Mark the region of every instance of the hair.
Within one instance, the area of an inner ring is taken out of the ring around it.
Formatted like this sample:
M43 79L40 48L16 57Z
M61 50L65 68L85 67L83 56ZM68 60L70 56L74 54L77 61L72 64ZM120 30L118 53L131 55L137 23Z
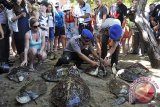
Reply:
M51 12L53 12L53 7L51 3L49 3L48 6L50 5L51 7ZM47 13L48 11L48 7L46 11Z
M21 4L19 5L16 3L14 3L13 10L17 16L18 15L21 13L21 8L25 8L26 5L25 0L22 0Z
M37 22L39 21L35 18L31 18L30 21L30 27L34 27L32 26Z

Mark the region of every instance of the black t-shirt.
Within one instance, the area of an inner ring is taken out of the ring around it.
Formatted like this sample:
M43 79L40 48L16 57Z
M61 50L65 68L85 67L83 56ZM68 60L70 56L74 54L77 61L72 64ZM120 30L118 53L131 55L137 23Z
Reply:
M110 17L116 18L120 20L122 24L123 22L124 17L127 15L127 8L123 3L119 5L115 4L113 4L110 9Z
M152 17L155 17L155 20L159 22L160 24L160 4L156 6L152 13Z
M95 14L100 16L98 17L101 19L103 19L103 15L105 15L106 14L107 16L107 8L105 6L101 6L99 10L97 6L97 8L95 8Z

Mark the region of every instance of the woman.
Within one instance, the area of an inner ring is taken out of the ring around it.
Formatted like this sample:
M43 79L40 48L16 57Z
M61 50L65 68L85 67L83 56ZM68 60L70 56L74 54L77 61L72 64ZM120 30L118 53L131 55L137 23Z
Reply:
M25 45L24 56L24 60L21 64L21 66L27 65L28 63L28 59L30 62L30 66L29 66L31 71L34 71L34 69L33 65L35 56L37 56L40 60L44 60L46 57L47 56L45 50L45 37L44 32L42 32L39 28L39 23L37 19L36 18L32 18L31 20L30 18L30 24L31 30L28 31L25 35ZM29 56L29 60L28 58Z
M54 23L55 19L54 21L55 18L54 17L53 8L51 4L49 4L47 10L48 18L49 32L49 48L48 52L53 52L53 47L54 33L54 26L56 25Z
M67 41L73 37L76 33L75 31L78 29L75 29L79 27L76 26L75 20L73 15L73 11L72 11L70 6L66 5L68 6L64 5L65 6L67 7L64 9L65 15L65 19L66 29L66 33Z
M24 40L25 34L29 29L28 18L29 20L29 15L27 11L26 6L25 0L17 0L17 1L14 5L13 9L8 11L8 18L10 23L12 23L13 33L15 41L16 49L17 47L17 52L20 56L21 59L23 55L24 54L22 54L24 50Z

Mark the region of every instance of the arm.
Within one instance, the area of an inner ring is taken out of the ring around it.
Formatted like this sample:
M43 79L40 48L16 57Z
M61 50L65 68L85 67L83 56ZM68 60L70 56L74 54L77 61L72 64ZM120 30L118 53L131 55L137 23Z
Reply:
M88 18L90 15L90 13L87 13L83 16L79 16L79 18Z
M95 63L97 62L93 61L87 57L87 56L82 53L77 53L80 58L84 61L85 61L90 64L94 66L95 65L97 65Z
M24 12L22 12L22 13L16 16L17 15L13 16L12 14L12 17L10 20L13 22L17 20L22 17L26 17L26 13ZM11 11L13 12L13 10ZM11 13L13 14L15 13Z
M104 7L102 12L103 12L102 24L103 22L104 24L105 19L106 21L107 15L107 9L108 8Z
M25 35L25 43L24 56L24 60L21 64L21 66L27 65L28 61L28 57L29 43L29 39L30 37L28 31Z
M4 38L4 34L1 24L0 25L0 40Z
M40 54L44 51L45 47L45 34L42 30L41 34L42 38L41 36L42 40L42 45L40 50Z
M119 43L120 42L113 42L112 46L109 50L105 58L107 58L108 59L115 51Z
M21 17L22 17L22 14L21 14L17 16L14 14L13 10L7 10L7 16L9 21L12 22L16 21L17 20Z

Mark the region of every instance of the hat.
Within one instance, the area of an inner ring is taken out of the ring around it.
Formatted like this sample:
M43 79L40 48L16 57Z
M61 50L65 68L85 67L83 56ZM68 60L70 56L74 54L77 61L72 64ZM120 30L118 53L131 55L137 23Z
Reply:
M46 1L44 0L40 2L40 5L44 5L44 6L48 7L49 3Z
M90 30L86 29L83 29L81 35L83 37L92 41L94 40L94 37Z
M67 4L65 5L64 5L62 9L63 9L63 11L71 10L71 6Z
M56 2L55 5L55 7L58 7L59 6L59 2Z
M116 24L114 24L114 25L110 27L109 32L109 37L114 40L116 41L120 39L122 35L122 27L120 25Z

